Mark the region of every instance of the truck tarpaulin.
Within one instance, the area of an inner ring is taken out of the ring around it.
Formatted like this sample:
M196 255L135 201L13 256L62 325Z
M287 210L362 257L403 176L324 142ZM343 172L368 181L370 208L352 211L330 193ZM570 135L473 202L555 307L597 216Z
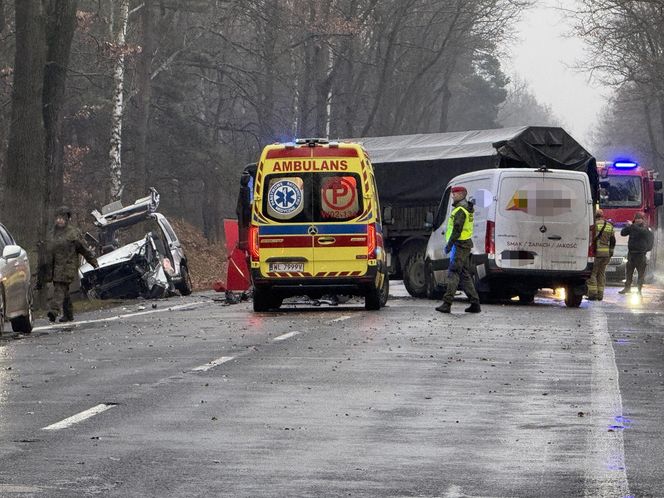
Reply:
M360 138L351 140L361 143L368 153L374 166L381 202L395 206L407 207L438 203L448 181L458 175L482 169L523 167L528 168L542 168L582 171L588 174L594 199L597 200L599 184L595 158L589 153L562 128L525 126L510 128L442 133Z

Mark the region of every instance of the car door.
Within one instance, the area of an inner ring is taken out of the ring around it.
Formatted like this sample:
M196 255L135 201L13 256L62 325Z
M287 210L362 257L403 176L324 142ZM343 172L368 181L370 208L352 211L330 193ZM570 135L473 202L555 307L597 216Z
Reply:
M2 282L5 294L5 311L7 315L10 315L21 312L25 309L26 305L27 287L30 281L30 276L28 258L26 251L22 249L19 256L8 260L2 259ZM2 242L2 250L9 245L16 245L15 241L4 226L0 225L0 239Z
M181 272L181 265L184 258L184 253L181 244L168 220L162 216L158 216L158 221L166 238L168 245L168 251L170 252L176 274L179 276Z

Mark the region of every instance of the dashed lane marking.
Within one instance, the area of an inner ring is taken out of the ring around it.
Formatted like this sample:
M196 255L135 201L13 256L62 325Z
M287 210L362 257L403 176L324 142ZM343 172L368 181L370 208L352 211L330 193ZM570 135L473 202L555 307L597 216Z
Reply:
M171 306L167 308L158 309L122 314L104 318L89 320L76 321L37 327L33 328L33 331L48 330L54 329L75 327L80 325L96 323L100 323L112 321L116 321L121 319L144 315L178 310L197 305L206 303L209 301L199 301L175 306Z
M300 334L300 332L298 331L293 331L281 335L274 338L273 341L276 342L282 341L290 338L296 335Z
M74 415L63 420L45 427L41 429L51 431L64 429L81 422L94 416L104 412L115 406L115 404L99 404L89 409Z
M217 366L232 360L235 359L235 356L223 356L219 358L214 360L213 360L206 364L193 368L192 371L207 371Z

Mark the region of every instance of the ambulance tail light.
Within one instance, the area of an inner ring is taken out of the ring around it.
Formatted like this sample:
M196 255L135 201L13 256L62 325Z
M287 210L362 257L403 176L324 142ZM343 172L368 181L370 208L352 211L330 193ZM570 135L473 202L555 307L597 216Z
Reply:
M248 247L250 256L252 261L259 261L259 240L258 236L259 232L258 227L253 225L249 227Z
M376 259L377 238L376 231L376 227L375 223L368 224L367 239L367 249L368 259Z
M495 255L495 222L491 221L487 221L485 236L485 253L488 255Z
M588 257L589 261L594 261L595 253L595 227L596 226L592 225L589 228L589 236L588 253Z

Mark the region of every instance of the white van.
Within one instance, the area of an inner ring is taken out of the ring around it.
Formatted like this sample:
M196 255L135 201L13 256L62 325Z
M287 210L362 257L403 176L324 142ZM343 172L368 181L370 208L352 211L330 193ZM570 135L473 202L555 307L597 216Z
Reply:
M581 172L561 170L510 168L482 170L455 177L447 186L433 221L433 231L428 242L425 265L428 297L437 298L445 287L449 258L444 252L447 222L451 209L450 189L454 186L465 186L468 192L468 197L475 205L472 260L476 268L476 284L482 298L510 298L516 296L523 302L532 302L539 288L565 288L565 305L578 308L586 291L586 282L590 275L594 258L592 245L593 235L593 204L588 176Z

